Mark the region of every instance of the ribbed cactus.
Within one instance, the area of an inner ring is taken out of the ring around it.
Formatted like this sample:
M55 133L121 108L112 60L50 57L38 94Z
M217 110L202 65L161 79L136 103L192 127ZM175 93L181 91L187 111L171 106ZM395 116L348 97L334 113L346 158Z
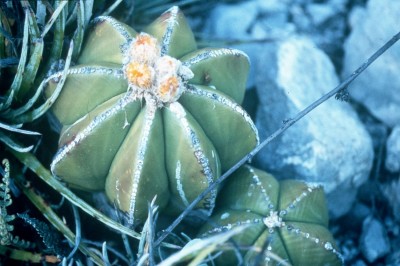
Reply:
M282 265L275 259L280 258L291 265L341 265L342 261L332 236L328 229L328 214L323 189L318 186L312 186L297 180L285 180L278 182L272 175L249 166L241 167L235 174L233 174L218 195L216 211L210 220L200 231L199 236L204 237L216 234L223 231L229 230L239 225L248 225L249 227L242 233L232 238L237 247L231 246L231 251L225 251L217 260L217 265L235 265L238 261L233 249L238 248L245 261L245 265L253 265L256 259L261 259L261 265ZM262 256L257 258L262 250Z
M173 7L162 15L140 33L136 33L132 28L110 17L101 16L94 20L76 66L70 68L64 87L52 109L62 126L59 149L51 165L51 171L74 187L86 190L105 190L109 200L128 214L131 223L142 222L147 215L148 203L157 195L156 204L172 213L182 210L216 178L257 145L258 137L255 127L249 116L239 105L243 98L249 65L247 56L239 51L231 49L197 49L196 42L184 16L177 7ZM215 190L196 207L208 214L212 212L217 191ZM56 88L60 72L52 76L45 94L50 96Z

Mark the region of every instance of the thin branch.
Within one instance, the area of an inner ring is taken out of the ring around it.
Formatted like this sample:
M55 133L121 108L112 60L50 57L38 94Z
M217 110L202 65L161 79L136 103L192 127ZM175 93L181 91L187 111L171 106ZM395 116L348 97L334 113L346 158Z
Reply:
M321 104L342 90L346 89L353 80L355 79L377 59L400 39L400 32L395 35L386 43L369 58L355 71L346 79L334 89L327 93L300 112L292 119L287 119L282 126L244 157L237 163L214 182L193 201L186 208L163 233L157 240L155 243L155 247L157 247L195 207L205 196L213 190L229 176L249 160L263 148L271 142L298 121Z

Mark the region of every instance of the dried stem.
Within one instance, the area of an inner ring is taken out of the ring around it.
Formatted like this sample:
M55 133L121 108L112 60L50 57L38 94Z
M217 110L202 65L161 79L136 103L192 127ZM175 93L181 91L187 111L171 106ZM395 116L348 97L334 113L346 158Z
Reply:
M302 118L321 104L339 92L346 89L352 81L356 78L387 50L400 39L400 32L395 35L369 58L355 71L338 86L327 93L300 112L292 119L286 120L284 124L277 130L256 147L248 154L237 163L214 182L193 201L186 208L168 228L164 230L163 234L159 237L155 243L155 248L159 245L193 209L205 196L213 190L229 176L249 160L263 148Z

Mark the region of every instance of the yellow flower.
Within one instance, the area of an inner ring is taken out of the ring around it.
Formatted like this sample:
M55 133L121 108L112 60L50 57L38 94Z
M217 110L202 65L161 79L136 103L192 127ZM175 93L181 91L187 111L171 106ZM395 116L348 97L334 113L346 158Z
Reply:
M125 71L129 83L133 85L143 89L147 89L151 87L153 83L154 74L154 70L146 64L140 63L134 61L127 64Z

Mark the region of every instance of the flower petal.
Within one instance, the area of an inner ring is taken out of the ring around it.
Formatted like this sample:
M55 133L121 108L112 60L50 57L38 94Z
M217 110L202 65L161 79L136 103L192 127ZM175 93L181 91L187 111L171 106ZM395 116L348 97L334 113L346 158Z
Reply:
M193 116L200 125L217 150L221 163L223 173L236 163L248 153L257 145L259 140L257 130L249 115L236 103L227 96L220 92L209 88L205 86L190 86L187 90L181 97L179 101Z
M190 27L187 22L185 17L178 7L174 6L165 12L152 23L143 30L153 36L157 38L161 44L161 52L163 55L166 54L170 56L175 58L179 58L188 53L194 51L197 47L195 39Z
M223 48L219 49L205 48L196 51L184 56L181 60L185 66L189 67L194 72L194 78L190 80L190 84L194 84L212 86L228 95L238 103L242 103L244 96L247 78L250 66L248 56L239 50Z
M134 30L128 26L108 16L101 16L94 19L93 22L94 27L86 38L82 51L79 57L78 64L110 63L113 63L122 65L123 59L123 52L128 43L136 34Z

